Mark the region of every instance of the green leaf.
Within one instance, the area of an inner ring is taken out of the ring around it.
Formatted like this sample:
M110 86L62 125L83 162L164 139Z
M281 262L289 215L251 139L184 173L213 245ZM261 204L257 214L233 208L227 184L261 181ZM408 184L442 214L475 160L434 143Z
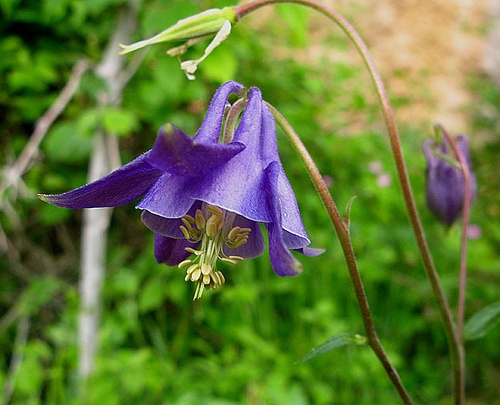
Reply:
M284 29L286 30L292 46L303 47L307 45L308 37L309 13L303 7L297 6L286 5L279 5L277 8L279 15L286 21Z
M225 47L220 48L216 48L207 59L202 62L200 70L204 76L216 82L223 82L234 79L238 66L238 62L232 50Z
M463 336L464 340L473 340L478 339L483 337L493 328L499 323L500 319L500 301L498 301L482 309L472 316L466 323L464 327L464 331Z
M126 135L133 131L133 130L137 125L137 120L133 112L127 111L123 109L113 108L106 108L103 112L102 119L103 125L106 131L113 134L120 136Z
M73 122L55 124L46 136L45 145L44 143L46 153L50 159L62 163L80 163L86 161L90 154L92 147L92 139L83 135L78 129L78 125Z
M98 127L100 123L100 112L94 109L93 109L82 112L76 123L79 132L82 136L87 137L91 137Z
M50 276L41 276L33 281L23 292L19 298L18 305L19 312L24 315L32 315L37 313L40 309L43 306L53 299L56 294L63 290L64 284L57 278Z
M314 348L305 356L298 362L304 362L318 356L347 345L363 345L367 344L367 340L365 337L358 335L352 335L347 333L343 333L334 336L321 345Z
M354 201L356 198L356 196L352 196L348 201L345 208L344 213L344 222L346 225L349 230L350 224L350 216L352 205Z
M161 277L152 277L141 289L139 300L139 310L141 313L145 313L159 307L165 298L165 290L163 280Z
M71 214L71 210L65 209L61 209L57 207L47 204L40 205L39 219L42 225L46 226L50 226L67 221Z

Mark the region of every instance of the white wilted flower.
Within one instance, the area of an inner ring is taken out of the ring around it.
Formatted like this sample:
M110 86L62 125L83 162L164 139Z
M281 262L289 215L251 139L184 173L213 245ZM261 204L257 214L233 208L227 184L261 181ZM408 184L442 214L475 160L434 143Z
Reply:
M232 25L237 22L237 17L233 7L226 7L222 9L211 9L190 17L180 20L175 24L157 35L148 39L140 41L130 45L119 45L123 48L120 54L123 55L138 50L150 45L165 42L184 42L183 44L169 49L167 52L170 56L181 56L192 46L198 42L214 37L205 50L204 54L200 58L181 62L181 68L190 80L194 79L194 73L197 69L198 64L202 62L209 54L229 36Z

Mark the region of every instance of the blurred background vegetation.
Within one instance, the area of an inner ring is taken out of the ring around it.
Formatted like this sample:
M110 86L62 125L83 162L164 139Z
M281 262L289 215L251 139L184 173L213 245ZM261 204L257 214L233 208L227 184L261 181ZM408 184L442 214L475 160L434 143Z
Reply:
M85 184L95 130L101 128L118 136L122 162L126 162L150 148L161 125L168 121L194 135L215 89L226 79L261 87L265 99L278 108L301 135L331 187L334 198L341 211L351 197L356 196L352 210L352 236L375 321L383 343L412 395L420 403L450 403L451 374L445 337L437 309L422 268L403 205L379 110L367 77L358 58L339 58L350 46L335 28L318 31L331 33L315 38L310 15L295 7L277 7L275 14L236 25L229 39L201 65L195 81L187 81L176 60L166 56L162 45L149 49L123 92L121 106L103 107L98 98L106 85L91 68L84 74L74 97L41 142L40 151L18 184L4 188L1 196L0 317L0 384L5 404L397 404L400 400L368 347L346 347L301 364L298 360L336 333L363 333L362 325L340 249L325 213L302 166L283 137L279 139L284 167L294 188L312 244L328 250L319 258L299 258L305 267L302 276L286 279L274 275L266 255L223 270L228 283L217 292L207 292L199 302L192 302L193 291L180 270L156 264L153 256L152 233L141 223L139 213L132 205L114 209L109 235L98 352L93 373L83 391L78 378L79 257L82 213L48 206L36 199L37 192L58 193ZM132 4L139 8L134 41L153 35L182 18L209 8L231 5L229 0L146 0L142 3L122 0L0 0L0 143L4 185L10 168L27 143L36 122L53 103L70 76L72 67L85 56L95 65L100 62L120 11ZM470 241L467 317L499 299L499 179L500 87L478 72L465 77L474 101L463 110L465 127L447 129L471 134L471 152L479 186L479 197L472 210L472 222L481 232ZM425 164L421 150L422 141L432 133L428 120L416 118L399 123L415 192L443 284L452 303L456 302L459 226L446 232L425 209L423 193ZM494 329L484 338L467 343L467 391L471 404L499 403L500 369L500 329ZM320 41L333 57L303 58L304 50ZM396 114L413 99L394 97Z

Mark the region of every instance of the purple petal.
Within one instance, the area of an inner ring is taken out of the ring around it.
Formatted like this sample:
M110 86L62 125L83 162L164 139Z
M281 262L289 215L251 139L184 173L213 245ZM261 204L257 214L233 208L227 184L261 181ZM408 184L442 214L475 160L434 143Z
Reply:
M279 223L270 223L266 225L268 232L270 258L273 269L278 276L295 276L301 273L302 269L302 265L290 252L283 244L280 225Z
M310 242L302 222L299 208L292 188L287 178L280 160L278 149L274 118L271 112L265 103L263 103L263 125L262 123L264 160L268 168L268 172L271 176L272 180L268 184L274 184L268 192L273 199L277 199L280 203L283 233L283 239L286 247L290 249L299 249L309 244Z
M175 176L165 172L155 183L136 207L136 208L148 211L161 217L168 218L180 218L187 213L194 203L195 199L190 197L189 189L191 188L193 182L197 183L204 179L194 179L186 177Z
M166 174L160 178L156 184L149 191L137 207L166 218L178 218L185 215L195 200L200 200L241 215L256 222L267 222L271 221L265 186L264 166L260 155L261 151L261 116L262 98L258 89L254 88L249 93L249 101L236 131L234 142L244 144L246 148L226 162L214 168L203 176L189 178Z
M181 262L189 257L190 253L185 250L186 247L190 247L195 248L194 244L190 243L184 239L172 239L155 233L154 238L154 247L155 257L158 263L162 263L171 266L177 265Z
M206 116L195 137L196 141L207 143L217 143L220 137L223 118L229 95L233 92L241 95L244 90L244 86L234 81L228 81L219 87L212 99L206 114Z
M293 249L297 252L309 257L314 257L320 255L325 252L325 249L321 248L315 248L303 247L305 248L297 249Z
M144 224L150 229L156 233L172 238L177 239L183 239L184 237L183 233L181 232L180 227L183 224L180 218L166 218L152 213L148 211L143 211L141 217ZM195 202L188 211L187 214L188 214L194 217L197 209L201 208L201 202Z
M167 125L160 130L154 146L148 155L147 159L150 164L158 169L174 175L193 177L203 176L209 171L229 160L245 148L243 144L234 142L228 145L221 143L201 143L197 140L194 140L179 129L172 125Z
M283 229L283 218L293 214L298 216L295 218L287 218L288 223L298 223L302 224L300 217L300 213L287 211L286 204L288 203L280 194L279 187L281 168L278 162L272 162L266 171L268 175L268 181L269 201L273 210L273 221L266 225L269 235L269 249L271 262L274 270L279 276L291 276L299 274L302 269L302 265L293 256L288 249L301 249L310 243L306 234L300 235L292 234ZM293 193L289 196L295 200Z
M102 178L81 187L62 194L54 195L40 195L41 200L56 206L74 209L90 208L97 207L112 207L126 204L145 194L161 175L161 171L151 166L146 160L148 152Z
M271 222L271 216L266 193L264 170L265 166L261 156L263 135L261 131L262 111L262 99L259 89L251 88L248 94L248 103L235 133L234 142L240 142L245 144L246 148L229 161L213 170L206 175L202 182L191 184L190 195L194 200L201 200L236 213L256 222Z

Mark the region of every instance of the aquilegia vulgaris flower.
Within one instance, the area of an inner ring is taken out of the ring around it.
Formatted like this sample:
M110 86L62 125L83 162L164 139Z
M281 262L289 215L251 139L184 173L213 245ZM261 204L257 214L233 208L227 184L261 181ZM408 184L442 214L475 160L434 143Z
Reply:
M301 264L290 254L290 249L313 256L323 251L306 247L310 242L303 226L296 200L279 158L274 120L257 87L250 88L245 99L246 105L231 142L220 144L221 131L228 108L228 99L231 93L243 94L244 88L241 84L231 81L222 85L213 97L205 118L195 137L191 138L179 129L167 124L160 130L153 148L139 157L99 180L63 194L55 195L39 195L42 200L53 205L75 209L124 205L143 195L137 207L142 210L142 220L155 234L155 256L158 262L187 269L185 280L196 283L195 299L200 297L205 289L214 289L224 283L224 277L217 267L218 260L236 264L240 259L258 257L264 251L264 242L259 224L263 222L268 232L270 258L274 271L281 276L293 276L301 272Z
M462 211L465 192L465 183L462 171L445 160L443 156L453 161L455 160L453 152L444 137L440 143L438 143L432 139L428 140L424 143L424 151L426 156L427 164L426 174L427 174L426 194L427 204L432 213L442 222L449 227L457 220ZM457 135L455 139L457 147L466 160L471 176L471 200L475 199L477 189L475 177L473 174L469 156L469 143L468 138L464 135Z

